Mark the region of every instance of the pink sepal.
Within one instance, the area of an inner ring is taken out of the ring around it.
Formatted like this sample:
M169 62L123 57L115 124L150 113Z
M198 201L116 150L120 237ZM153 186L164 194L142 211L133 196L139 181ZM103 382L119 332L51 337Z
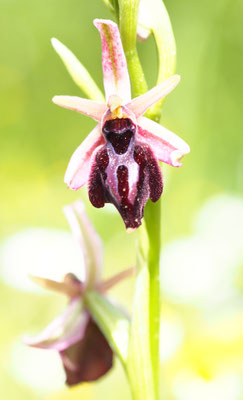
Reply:
M137 139L142 142L148 144L153 151L157 158L161 161L171 165L175 167L179 167L182 165L179 161L184 155L190 152L190 148L187 143L183 141L180 137L170 131L157 123L151 120L144 117L140 117L138 121Z
M131 100L131 92L129 74L128 74L126 58L123 49L120 35L119 30L117 24L109 20L95 19L94 24L100 33L102 45L102 60L103 72L104 86L106 97L106 99L108 102L109 96L117 94L122 98L125 103Z
M81 299L77 298L72 300L66 310L52 321L40 334L33 338L27 336L23 337L23 341L28 345L34 347L48 349L54 349L60 351L64 350L81 340L84 337L87 324L89 319L89 315L87 311L83 310L83 305Z
M80 247L82 253L84 257L85 269L85 274L84 287L95 287L100 280L101 276L103 261L103 246L101 240L87 216L85 212L84 204L80 201L76 201L76 202L63 208L64 213L67 219L71 229L73 235Z
M95 102L95 101L74 96L55 96L52 100L54 103L64 108L66 108L86 115L92 118L97 121L100 121L107 108L105 104L103 103Z
M75 151L73 154L69 163L65 174L64 181L72 190L77 190L88 182L92 156L99 146L105 144L105 139L101 133L101 129L99 123L90 133Z
M125 106L129 109L135 114L137 118L144 114L147 109L170 93L177 85L178 84L180 80L180 76L178 75L174 75L168 79L164 82L156 86L144 94L140 96L135 98Z

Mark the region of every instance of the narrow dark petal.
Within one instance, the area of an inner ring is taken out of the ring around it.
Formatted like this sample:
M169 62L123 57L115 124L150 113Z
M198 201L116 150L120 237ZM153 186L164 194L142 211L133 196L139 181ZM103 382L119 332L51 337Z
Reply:
M80 341L65 350L60 352L66 374L66 383L70 386L83 382L87 382L96 380L101 377L106 373L107 373L112 366L113 357L113 353L108 343L100 330L94 321L90 318L89 322L87 326L84 338Z

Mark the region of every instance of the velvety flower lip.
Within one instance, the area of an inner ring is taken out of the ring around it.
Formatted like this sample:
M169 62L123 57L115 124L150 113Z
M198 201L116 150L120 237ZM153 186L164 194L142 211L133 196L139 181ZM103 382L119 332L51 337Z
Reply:
M64 212L76 241L84 257L85 271L85 277L84 282L79 281L77 277L70 273L65 276L63 282L59 282L41 277L31 277L37 284L47 289L57 291L68 296L70 302L64 312L54 319L41 333L34 337L24 336L23 341L30 346L45 349L51 349L59 352L66 374L66 383L69 385L96 380L110 370L113 360L113 352L98 326L92 318L88 310L85 305L84 298L86 291L91 290L96 290L103 294L110 288L124 279L133 274L134 269L125 270L106 281L101 280L103 252L102 243L85 213L83 204L79 201L72 205L64 207Z
M131 99L131 92L129 76L125 57L118 28L114 22L109 20L95 19L94 24L100 33L102 49L102 59L103 75L106 103L69 96L55 96L53 100L55 104L81 113L91 117L99 123L75 151L69 163L64 179L65 183L73 190L77 190L84 185L88 184L89 198L94 206L99 208L104 206L107 202L113 203L120 213L128 230L133 230L140 226L145 204L149 198L154 202L158 200L162 193L163 185L161 171L157 161L164 162L175 167L181 167L181 158L190 151L189 146L175 134L157 123L143 116L147 109L167 95L176 87L180 80L179 76L175 75L137 98ZM67 49L62 53L59 41L59 53L70 71L72 68L73 54L69 60L66 55ZM77 61L75 58L75 70Z

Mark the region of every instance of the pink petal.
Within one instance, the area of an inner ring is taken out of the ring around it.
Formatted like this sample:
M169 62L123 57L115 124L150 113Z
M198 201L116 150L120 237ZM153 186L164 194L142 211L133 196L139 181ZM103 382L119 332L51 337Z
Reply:
M132 267L127 269L126 269L108 279L99 283L97 289L100 291L105 292L112 288L116 285L121 282L125 279L136 275L136 267Z
M126 105L136 116L137 118L144 114L147 109L170 93L177 85L178 84L180 80L180 76L178 75L174 75L168 79L164 82L157 86L156 86L144 94L134 99Z
M92 100L80 98L75 96L55 96L52 100L54 103L62 107L73 110L86 115L93 118L93 119L97 121L101 121L102 117L105 112L107 108L105 104L103 103L96 102Z
M137 139L143 143L147 143L153 151L156 156L159 160L176 167L180 167L182 165L179 161L182 156L190 152L190 148L187 143L183 141L180 137L170 131L157 123L144 117L141 117L138 122Z
M68 221L74 237L79 245L84 256L86 272L85 270L85 286L94 287L100 279L101 275L103 260L103 246L101 240L87 216L85 212L84 205L80 200L70 205L63 208L64 213Z
M77 299L72 300L66 310L60 315L56 318L37 336L33 338L27 337L27 336L23 338L24 343L30 346L47 349L53 349L61 351L66 349L83 338L85 333L86 328L89 318L88 312L83 310L83 306L82 302L80 298L75 298Z
M86 184L89 178L90 167L91 161L92 156L99 146L105 143L105 139L101 133L100 125L97 125L75 151L72 156L68 166L65 174L64 181L72 190L77 190L81 187Z
M102 58L103 72L104 86L106 97L107 102L110 95L118 95L122 98L124 102L130 101L131 97L130 81L127 68L127 64L123 49L121 40L119 30L117 26L113 21L108 20L94 19L94 25L96 26L100 33L102 45Z
M69 273L64 277L64 281L60 282L45 278L38 276L29 275L29 278L35 283L39 286L45 289L58 292L66 295L71 298L74 298L81 295L82 291L82 284L73 274Z

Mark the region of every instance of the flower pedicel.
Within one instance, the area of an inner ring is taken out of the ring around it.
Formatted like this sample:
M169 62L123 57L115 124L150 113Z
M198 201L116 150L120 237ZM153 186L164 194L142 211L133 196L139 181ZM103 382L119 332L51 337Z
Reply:
M102 45L102 59L104 84L106 99L106 103L70 96L55 96L52 101L60 106L80 112L93 118L99 123L76 150L71 159L66 172L64 181L71 189L76 190L88 183L89 201L96 207L101 208L107 203L113 203L121 215L128 230L136 229L140 226L144 211L144 207L149 197L154 203L160 198L163 188L163 182L158 160L176 167L181 166L180 159L191 150L189 146L179 137L157 123L142 116L148 108L171 92L179 82L180 77L175 75L146 93L131 100L131 92L126 60L124 53L118 28L116 24L109 20L101 20L95 19L94 23L100 33ZM62 55L63 48L67 50L61 43L53 38L53 44L58 53Z

